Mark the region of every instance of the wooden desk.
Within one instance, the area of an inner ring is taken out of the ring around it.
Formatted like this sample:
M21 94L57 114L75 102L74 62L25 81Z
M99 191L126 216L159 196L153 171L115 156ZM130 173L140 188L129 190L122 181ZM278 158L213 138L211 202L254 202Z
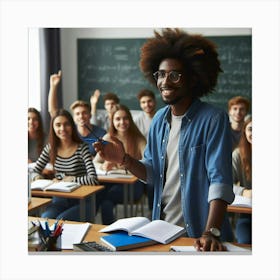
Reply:
M28 205L28 212L29 214L39 209L40 208L45 206L49 204L50 202L51 204L51 199L47 198L35 197L31 197L31 201Z
M252 214L252 208L248 207L236 206L228 205L227 210L227 212L237 213Z
M143 252L147 253L148 252L169 252L170 248L170 246L193 246L195 239L193 238L181 237L168 244L159 244L138 248L127 251L123 251L124 253ZM97 224L91 224L91 225L83 241L95 241L101 244L100 237L108 234L104 233L100 233L99 230L105 227L105 225ZM233 244L238 246L243 247L250 249L252 245L240 244ZM35 220L39 219L34 217L29 217L29 221ZM49 220L50 225L56 221L53 219L49 219ZM80 222L68 221L65 223L78 223ZM73 252L73 250L63 250L63 252ZM88 252L81 252L86 254ZM119 253L123 253L121 252L116 252ZM43 218L38 218L41 219Z
M82 185L82 186L75 190L71 192L64 192L50 191L32 190L31 194L33 195L31 196L44 197L53 197L53 196L80 200L80 217L81 221L85 221L86 211L86 206L85 199L90 196L92 196L92 202L91 200L93 212L92 213L91 221L95 221L96 207L95 194L105 188L101 185L96 186L94 185Z
M124 216L127 217L128 217L128 201L130 205L130 215L132 218L133 214L133 188L131 187L130 186L135 183L138 179L136 176L129 177L127 178L123 177L117 178L119 177L111 177L108 175L98 175L98 179L100 183L112 183L123 184L124 186Z

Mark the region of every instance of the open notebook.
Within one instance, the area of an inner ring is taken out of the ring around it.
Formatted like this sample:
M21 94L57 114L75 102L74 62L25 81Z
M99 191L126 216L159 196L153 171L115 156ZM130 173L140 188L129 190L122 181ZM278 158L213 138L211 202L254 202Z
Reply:
M52 191L67 192L71 192L81 186L79 185L81 184L74 182L66 182L62 181L58 182L55 182L51 180L45 179L39 179L37 180L32 182L31 185L31 190L35 190Z

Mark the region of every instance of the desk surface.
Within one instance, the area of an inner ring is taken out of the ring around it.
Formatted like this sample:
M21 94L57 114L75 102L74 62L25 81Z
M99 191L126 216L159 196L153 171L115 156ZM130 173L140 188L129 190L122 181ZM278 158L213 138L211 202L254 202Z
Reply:
M237 206L228 205L227 210L227 212L237 213L252 214L252 209L251 207L247 207Z
M105 188L101 185L94 186L96 185L82 185L82 186L71 192L64 192L50 191L32 190L31 195L32 193L32 196L48 197L52 197L54 196L68 198L83 199Z
M31 201L28 205L28 211L32 211L44 206L45 206L51 202L52 200L49 198L32 197L31 196Z
M131 184L135 183L138 179L136 176L128 177L129 178L121 177L112 177L105 175L98 175L98 179L100 183L114 183L127 184Z
M181 237L170 243L165 245L163 244L158 244L129 250L129 252L169 252L170 248L170 246L191 246L193 245L195 240L194 238ZM104 233L100 233L99 230L105 227L105 225L97 224L91 224L90 228L87 233L84 239L84 241L95 241L101 244L100 237L108 234ZM251 248L251 246L247 245L234 244L237 245L237 246ZM35 219L39 219L34 217L29 217L29 221L31 221ZM55 220L51 219L49 219L50 224L54 223ZM68 221L65 223L78 223L80 222ZM68 252L72 252L72 250L62 250ZM43 218L38 218L41 219Z

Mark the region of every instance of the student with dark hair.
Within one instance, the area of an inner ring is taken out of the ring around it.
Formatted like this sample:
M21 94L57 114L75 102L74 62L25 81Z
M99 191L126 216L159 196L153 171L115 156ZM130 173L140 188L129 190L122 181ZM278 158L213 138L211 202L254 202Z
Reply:
M127 153L124 148L122 142L114 137L108 145L103 145L101 141L94 144L99 155L105 159L122 165L143 181L154 186L154 192L153 219L163 219L169 222L186 228L187 236L196 238L194 246L200 251L221 251L225 249L221 241L232 241L233 237L231 227L226 213L227 205L233 202L234 196L232 182L231 138L229 120L227 112L201 101L199 98L207 95L214 90L221 69L216 46L211 41L200 35L191 35L179 29L168 29L159 32L155 32L155 36L147 40L141 48L140 66L145 76L151 83L156 84L163 100L168 105L159 110L154 117L150 129L147 145L144 152L144 158L140 161Z
M91 114L91 110L90 105L86 102L81 100L77 100L71 104L70 108L72 112L73 118L76 125L79 136L83 141L87 143L91 154L94 157L96 153L92 145L98 138L103 136L107 132L102 128L98 126L90 124ZM62 73L60 70L59 72L51 75L50 78L50 87L48 99L48 110L52 118L58 109L57 98L57 92L58 86L61 81L62 77Z
M98 89L94 91L94 92L90 99L91 107L91 115L92 115L91 119L91 123L99 126L108 131L108 130L110 126L110 122L112 114L115 110L116 106L120 101L117 95L113 93L110 92L105 94L103 97L105 112L103 112L97 113L97 104L101 94L99 90Z
M142 110L142 112L135 117L134 120L135 123L141 132L146 138L147 139L150 126L152 119L156 112L156 101L154 93L150 90L146 89L142 89L138 94L137 97L139 101L139 104Z
M54 166L55 175L59 174L63 181L76 182L85 185L98 185L98 182L96 173L87 144L82 142L76 130L76 126L70 113L63 109L61 109L56 112L51 121L49 136L49 143L44 148L36 164L32 178L34 180L42 178L42 171L49 162ZM57 197L53 197L52 203L47 208L41 217L56 218L62 218L72 220L79 220L79 202L75 199L69 199ZM91 203L89 199L86 201L87 211L87 217L89 217L92 210L90 207Z
M233 151L232 158L233 177L234 189L234 193L237 195L241 195L252 199L252 118L248 117L244 123L240 140L238 147ZM240 215L236 223L236 238L239 243L252 244L252 216L248 214L240 214Z
M238 146L239 142L242 132L245 116L248 114L250 107L250 102L247 98L240 96L235 96L228 101L228 111L230 119L231 126L232 142L232 150L233 150Z
M31 106L28 110L28 161L29 163L36 162L36 161L41 153L45 143L45 137L43 127L42 118L40 112L36 109L32 107Z

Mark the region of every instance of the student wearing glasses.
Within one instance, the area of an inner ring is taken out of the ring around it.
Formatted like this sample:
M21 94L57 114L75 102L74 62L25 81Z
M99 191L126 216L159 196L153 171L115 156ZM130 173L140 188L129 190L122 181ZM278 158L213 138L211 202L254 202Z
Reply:
M98 141L94 145L99 155L106 159L122 165L143 181L154 186L154 201L152 219L163 219L171 223L186 227L187 236L196 238L194 246L200 251L219 251L226 250L221 241L233 241L233 236L231 228L226 212L227 207L234 199L232 183L231 141L230 126L227 112L201 101L200 98L207 95L214 90L217 82L218 75L221 70L215 45L207 39L199 35L191 35L179 29L163 29L162 33L155 32L155 37L148 40L141 49L140 67L145 76L151 83L156 84L163 100L167 106L159 110L154 117L150 129L148 140L143 159L139 161L126 153L122 143L117 139L112 139L111 143L104 145Z

